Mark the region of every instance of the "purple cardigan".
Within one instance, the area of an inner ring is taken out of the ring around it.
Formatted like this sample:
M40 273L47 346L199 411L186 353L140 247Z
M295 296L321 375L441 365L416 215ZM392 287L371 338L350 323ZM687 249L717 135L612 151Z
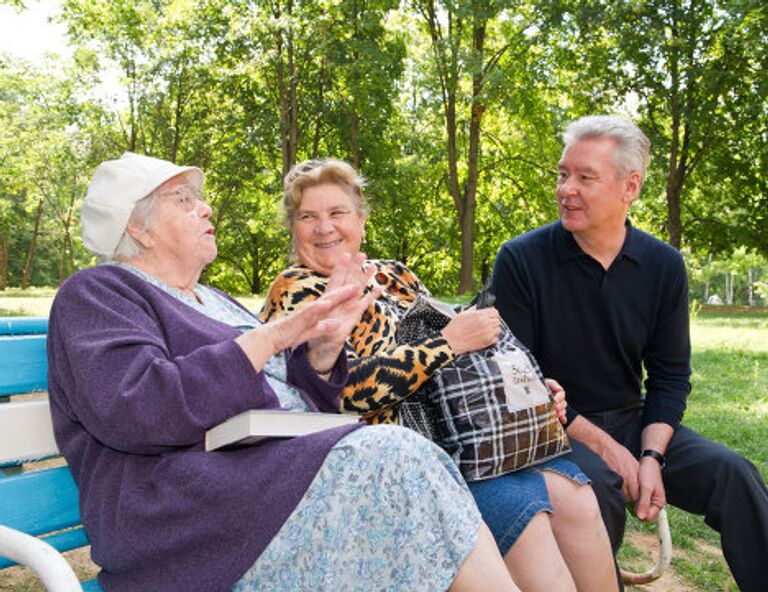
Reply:
M241 332L201 314L128 271L112 266L101 266L78 272L62 285L52 307L48 336L49 392L56 439L79 487L82 518L95 562L102 567L98 581L107 591L227 591L249 569L299 502L332 446L356 426L339 428L299 438L267 441L254 446L218 452L203 451L204 430L249 408L278 408L279 402L262 373L256 372L234 339ZM300 348L288 357L288 382L300 387L319 410L337 412L339 392L346 377L345 355L340 357L329 384L319 379Z

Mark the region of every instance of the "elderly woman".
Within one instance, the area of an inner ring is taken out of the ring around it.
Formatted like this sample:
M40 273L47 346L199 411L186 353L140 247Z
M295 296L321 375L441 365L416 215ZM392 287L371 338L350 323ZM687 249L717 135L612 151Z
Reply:
M617 584L611 550L594 495L583 473L572 462L559 458L536 467L468 484L516 582L526 591L585 590L616 590ZM418 295L429 292L409 269L395 261L370 261L375 273L370 281L381 293L349 336L350 379L342 394L342 411L362 414L373 423L390 423L397 420L399 403L418 390L437 370L451 363L456 355L493 345L499 335L499 317L495 309L469 310L456 316L441 333L400 346L394 339L398 321ZM280 274L269 291L261 316L266 322L289 317L325 294L334 265L349 253L358 253L363 239L367 208L363 192L363 180L349 164L332 159L300 163L285 178L284 205L298 262ZM549 387L562 390L553 380Z
M517 590L463 482L447 456L430 442L398 428L347 426L289 439L271 439L252 446L209 452L202 447L206 429L250 408L338 411L340 391L347 377L346 356L339 356L346 336L375 295L363 296L362 254L346 256L330 276L326 294L298 314L266 327L228 295L197 283L202 270L217 254L210 207L201 199L202 171L130 153L120 159L103 163L95 172L82 208L83 242L106 263L73 275L61 288L52 308L48 346L50 399L56 438L80 489L82 517L103 588L108 591L380 590Z

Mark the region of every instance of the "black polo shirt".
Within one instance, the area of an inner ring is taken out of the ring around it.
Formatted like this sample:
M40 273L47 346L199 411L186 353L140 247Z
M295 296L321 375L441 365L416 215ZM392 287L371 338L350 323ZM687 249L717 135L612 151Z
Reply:
M644 405L644 424L663 422L676 427L682 418L690 388L690 349L687 278L683 260L679 252L669 245L635 228L627 220L627 235L620 253L607 271L594 259L582 251L571 234L558 222L540 228L513 239L503 245L496 259L493 276L496 306L517 337L531 349L546 376L558 380L566 390L569 422L577 415ZM643 366L647 375L643 383Z

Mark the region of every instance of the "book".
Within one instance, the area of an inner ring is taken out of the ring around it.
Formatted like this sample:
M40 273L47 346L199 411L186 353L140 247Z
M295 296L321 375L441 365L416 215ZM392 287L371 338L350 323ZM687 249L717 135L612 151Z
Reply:
M282 410L250 410L240 413L206 431L205 440L205 451L211 451L227 446L253 444L268 438L287 438L301 436L341 426L356 424L361 420L359 416L313 412L298 412Z

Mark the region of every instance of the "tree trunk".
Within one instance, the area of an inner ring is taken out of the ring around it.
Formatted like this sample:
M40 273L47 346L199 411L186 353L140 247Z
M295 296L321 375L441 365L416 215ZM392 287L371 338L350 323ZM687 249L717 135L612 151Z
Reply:
M476 69L473 75L473 90L469 134L469 145L467 169L467 177L464 189L464 209L462 221L462 249L460 279L458 293L463 294L472 288L474 257L476 197L479 176L480 140L481 124L485 106L481 98L484 74L482 70ZM484 64L484 57L485 24L475 13L473 25L473 47L478 63Z
M350 118L350 143L351 165L357 170L359 170L361 160L360 155L359 126L359 117L357 111L352 107Z
M682 236L682 227L680 211L680 201L682 190L682 179L674 172L670 171L667 181L666 193L668 214L667 227L669 242L672 246L679 250L681 246Z
M0 230L0 291L4 291L7 287L8 277L8 248L9 239L7 230Z
M731 272L726 272L725 276L726 284L726 302L729 306L733 304L734 280L734 274Z
M65 235L62 240L62 247L59 266L59 286L74 272L74 267L73 244L69 228L65 228Z
M21 288L26 289L29 287L31 279L31 273L36 247L37 240L39 233L39 227L43 211L44 199L40 199L36 210L33 234L31 239L27 257L22 275Z
M682 231L680 212L680 199L684 177L683 163L678 162L680 153L681 117L679 103L679 88L680 84L678 30L674 21L670 28L672 40L669 58L670 64L670 112L671 120L670 143L666 189L667 208L668 212L667 227L669 242L672 246L679 250L681 245Z
M67 257L67 240L65 236L61 241L61 246L58 269L58 285L61 286L65 278Z
M73 213L75 209L75 202L76 190L73 186L70 193L70 201L67 209L66 216L62 219L62 223L64 235L62 243L62 247L59 271L59 286L74 272L74 251L71 233L72 221Z
M350 154L352 167L359 171L360 163L360 143L359 116L353 99L350 105ZM358 7L357 2L353 2L353 11L354 32L353 36L356 42L359 37L359 30L358 26L362 14L358 14ZM354 87L357 91L360 83L360 75L359 70L355 69L353 73ZM353 62L358 63L360 58L359 53L356 49L353 53Z
M751 308L754 304L754 293L753 288L754 276L753 269L749 267L748 272L748 304Z
M261 293L262 287L262 283L260 273L260 256L259 258L260 251L258 239L256 236L252 236L251 245L252 243L252 259L251 282L251 294L257 294Z
M298 143L298 121L299 115L298 92L298 81L296 73L296 67L294 57L292 34L289 43L289 70L290 82L289 86L290 92L290 115L288 145L288 159L286 173L291 169L296 162Z
M127 139L127 150L131 152L136 152L138 133L138 120L136 99L138 84L136 77L136 72L137 68L135 62L130 61L125 65L126 75L128 82L129 116L129 131Z
M277 77L280 118L282 164L282 174L281 181L296 162L298 135L298 107L297 94L298 82L295 69L293 34L289 31L286 36L280 30L277 34ZM289 0L286 4L286 12L289 18L292 14L293 3ZM275 12L275 18L281 18L281 14L278 8Z
M181 130L184 107L184 78L187 70L182 66L176 86L176 97L174 117L174 130L170 158L171 162L176 163L178 158L178 152L181 141Z
M460 51L463 23L462 18L448 10L448 35L443 39L439 23L438 12L434 2L425 2L420 8L428 23L440 81L446 126L448 167L447 180L448 190L455 204L461 235L461 263L458 293L463 294L472 288L474 257L476 198L479 176L480 141L483 115L485 108L481 95L486 76L507 48L502 49L486 63L484 55L487 17L479 3L472 3L472 44L473 62L479 65L472 69L472 91L466 164L467 172L463 184L459 177L457 98L461 68Z

